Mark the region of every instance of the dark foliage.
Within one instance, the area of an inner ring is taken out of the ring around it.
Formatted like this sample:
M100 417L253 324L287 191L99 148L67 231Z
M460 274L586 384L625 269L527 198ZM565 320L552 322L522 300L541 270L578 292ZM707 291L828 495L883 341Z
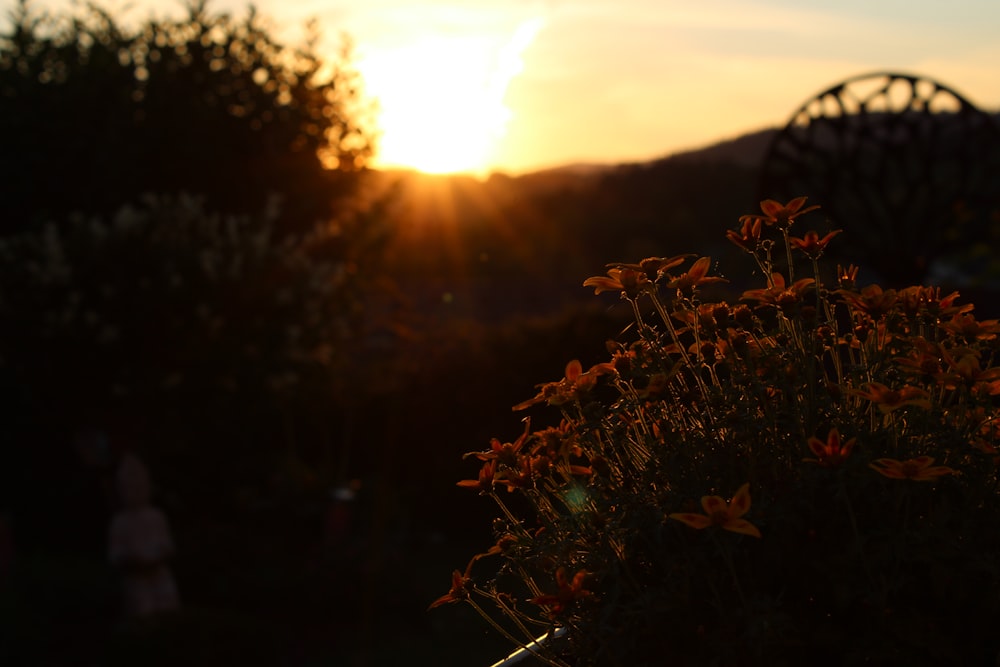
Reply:
M381 212L356 200L359 174L370 151L357 84L345 58L329 71L309 43L297 50L279 45L251 9L242 21L208 12L205 3L192 3L181 21L155 20L127 29L100 7L44 21L20 1L0 42L0 130L5 138L0 165L6 207L0 237L0 404L7 428L0 491L0 508L13 514L20 544L50 544L52 521L82 526L55 548L103 551L101 536L114 495L106 474L122 450L140 451L176 503L204 504L207 497L252 498L318 475L303 472L302 457L316 464L328 455L350 377L347 361L360 338L362 287L358 267L369 263L379 244ZM112 447L89 463L75 444L88 428L108 432ZM297 447L302 441L316 443L309 452Z
M240 213L260 211L271 193L283 195L284 227L300 231L330 213L333 193L349 189L348 174L360 168L371 151L355 75L347 64L348 54L325 75L315 49L315 34L297 49L278 43L251 7L243 19L210 13L204 0L192 2L181 20L151 19L134 28L126 28L103 9L91 4L82 15L43 20L22 0L11 14L7 32L0 36L0 131L5 139L0 157L0 178L5 194L5 218L1 232L7 234L77 211L107 214L144 193L194 192L206 196L209 209Z

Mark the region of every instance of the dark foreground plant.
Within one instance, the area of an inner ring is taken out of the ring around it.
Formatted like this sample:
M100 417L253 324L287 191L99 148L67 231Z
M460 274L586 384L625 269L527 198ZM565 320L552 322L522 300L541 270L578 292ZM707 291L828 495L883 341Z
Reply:
M546 403L562 413L559 425L524 432L511 444L494 440L487 451L469 454L483 463L477 478L458 483L492 498L500 509L494 546L454 574L451 591L434 603L467 602L517 646L557 627L567 630L561 639L531 649L545 665L992 664L1000 645L994 626L1000 607L1000 506L997 480L1000 368L995 367L998 321L979 321L955 294L919 286L898 290L855 286L857 269L838 267L835 281L825 281L818 259L837 233L792 235L806 198L783 205L769 200L727 237L754 258L765 285L743 292L738 304L702 300L702 286L719 281L705 257L650 258L636 264L616 264L584 285L622 294L636 319L622 340L608 342L610 359L587 370L572 360L562 379L541 385L537 395L514 409Z

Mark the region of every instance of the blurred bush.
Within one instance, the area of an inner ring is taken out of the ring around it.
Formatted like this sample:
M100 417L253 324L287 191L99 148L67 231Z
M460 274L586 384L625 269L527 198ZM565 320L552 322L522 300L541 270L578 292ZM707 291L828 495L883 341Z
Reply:
M378 253L385 229L382 209L365 199L361 173L372 148L367 111L347 46L332 62L318 58L316 25L308 26L304 45L282 46L251 7L242 19L208 11L207 2L191 2L180 19L127 20L93 4L43 16L23 0L15 5L0 41L0 130L6 138L0 161L5 206L0 239L0 400L9 429L0 506L14 511L19 541L30 531L44 534L42 515L65 518L67 511L85 506L82 495L121 449L140 449L167 490L191 500L209 492L252 497L246 486L281 482L272 477L296 477L292 486L319 482L298 460L325 454L297 450L298 442L323 442L313 449L332 448L331 422L340 419L349 381L349 347L362 341L362 266ZM109 431L111 448L96 458L71 446L79 433ZM98 524L109 498L90 488L90 520Z
M0 159L0 180L6 194L3 234L62 218L71 211L108 214L144 193L196 192L205 196L206 208L236 213L259 212L273 193L283 195L283 229L303 230L332 212L333 193L350 191L352 181L347 175L360 169L373 149L358 77L351 68L349 44L335 62L324 62L317 54L318 33L311 23L305 43L294 48L279 44L252 7L242 19L209 12L205 0L188 3L186 16L178 20L153 18L129 28L96 4L51 18L37 15L26 0L20 0L10 15L8 31L0 36L0 128L6 140Z
M344 343L355 329L358 313L356 270L350 258L330 252L340 232L336 225L318 227L308 236L281 239L274 231L275 212L251 218L207 214L198 198L148 198L141 207L123 207L111 221L74 216L67 224L9 237L0 242L0 316L5 368L38 399L71 413L98 414L102 406L123 405L134 411L186 409L219 413L224 397L257 403L266 396L293 396L303 384L327 385L330 366L344 363Z
M244 217L207 214L198 198L149 198L139 207L124 207L109 221L78 216L65 223L8 237L0 242L0 374L11 431L11 471L43 469L68 453L75 428L110 429L116 446L136 447L175 462L161 471L175 490L224 489L272 475L278 455L297 458L295 428L305 420L335 414L348 384L347 361L359 340L362 312L356 253L342 238L349 235L350 222L318 226L308 235L280 238L275 231L276 212ZM33 464L24 448L31 443ZM13 488L24 486L12 477Z

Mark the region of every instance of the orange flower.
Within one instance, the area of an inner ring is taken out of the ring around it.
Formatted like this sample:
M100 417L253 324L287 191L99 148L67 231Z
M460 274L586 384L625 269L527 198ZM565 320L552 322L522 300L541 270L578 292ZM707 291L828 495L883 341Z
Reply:
M572 429L573 424L564 418L558 427L550 427L536 433L535 445L532 451L533 454L542 454L553 460L567 459L572 456L583 457L583 451L578 442L577 436Z
M850 454L856 442L856 438L852 438L846 442L841 443L841 438L837 427L829 431L825 442L815 437L809 438L808 445L817 458L802 459L807 462L812 462L822 466L831 468L836 467L843 463Z
M521 456L516 465L505 469L497 479L495 484L505 484L509 493L513 492L516 488L526 489L534 487L535 471L533 466L531 457L527 456ZM538 457L543 460L546 457Z
M652 288L652 284L649 280L645 271L636 270L632 268L612 268L607 271L607 276L593 276L583 282L583 286L595 288L595 295L605 291L620 291L629 298L635 298L643 291L647 291Z
M1000 324L997 319L978 321L970 312L960 312L954 314L951 320L940 325L956 336L960 336L967 339L992 340L1000 330Z
M804 295L814 285L815 280L811 278L800 279L790 286L786 286L785 280L780 273L774 272L772 276L772 287L745 291L741 297L741 300L758 302L762 305L770 305L785 309L792 307L800 303Z
M872 345L877 351L883 351L890 347L889 343L896 338L883 319L873 326L871 321L863 321L854 326L851 339L840 336L838 342L842 345L846 345L854 349L861 349L862 345L867 344Z
M469 592L467 588L468 583L471 581L470 574L471 567L475 559L469 563L465 573L455 570L452 575L452 584L448 593L435 600L428 608L428 610L446 604L462 601L469 597Z
M886 477L893 479L910 479L916 481L930 481L943 476L957 473L954 469L944 466L932 466L935 459L925 455L916 458L907 460L902 462L898 460L889 458L881 458L870 464L870 467Z
M654 281L666 274L668 270L680 265L687 259L696 255L688 254L684 254L668 258L658 257L650 257L642 260L636 264L623 264L619 263L607 265L607 268L614 268L622 270L627 269L644 272L649 281Z
M934 376L941 373L941 349L938 344L929 342L920 336L912 339L914 346L907 357L897 357L893 359L900 371L907 374L917 376Z
M495 555L499 555L504 553L518 542L517 538L509 534L504 534L485 552L480 553L474 556L470 564L475 562L482 558Z
M755 219L745 215L741 220L742 226L739 232L731 230L726 232L726 238L745 251L751 253L755 252L760 242L761 235L762 221L759 217Z
M980 421L978 429L978 434L971 443L974 448L994 457L994 463L1000 462L1000 451L997 446L1000 442L1000 421L992 417L987 417L987 412L981 407L969 413L969 419Z
M490 491L493 487L496 468L496 460L490 460L483 465L476 480L464 480L457 482L457 486L474 489L481 491Z
M668 287L676 289L683 292L689 292L699 285L708 283L723 282L727 282L724 278L706 276L711 264L711 259L708 257L700 257L691 267L687 272L675 278L668 283Z
M741 223L745 220L760 220L769 225L776 225L781 229L788 229L796 218L808 212L818 209L817 205L802 208L807 200L807 197L796 197L784 205L777 201L770 199L761 202L760 206L764 215L747 215L740 218Z
M740 487L729 503L719 496L702 496L701 503L705 514L689 513L671 513L668 518L677 520L691 527L699 530L712 526L717 526L730 531L760 538L761 534L755 526L741 517L746 514L750 507L751 501L748 482Z
M860 268L852 264L847 267L846 268L838 264L837 267L837 277L838 283L842 289L853 290L856 282L859 269Z
M567 581L565 568L559 567L555 574L558 592L554 594L543 594L529 600L529 602L541 606L547 607L550 616L555 616L560 614L577 601L591 596L592 592L584 588L584 584L589 573L583 570L578 571L571 581Z
M889 312L895 304L897 299L897 293L895 289L883 290L878 284L872 284L862 289L860 293L842 289L837 291L853 308L867 314L874 320L878 320Z
M483 461L496 460L505 465L512 466L518 464L518 456L520 451L528 440L530 436L530 417L524 419L525 427L524 432L512 443L501 443L499 439L493 437L490 442L490 451L486 452L470 452L465 454L463 458L467 458L473 456Z
M551 405L561 405L575 399L589 391L596 385L599 376L615 372L614 364L609 362L597 364L583 373L581 362L572 359L565 367L564 378L558 381L538 385L539 391L536 396L513 406L512 410L516 411L524 409L539 403L546 402Z
M961 386L969 387L973 392L980 392L984 391L990 395L1000 394L1000 367L993 367L982 370L977 353L967 350L958 360L954 359L948 351L942 348L945 359L949 366L948 371L935 374L935 379L947 389L953 390Z
M852 393L856 395L869 400L876 404L883 413L887 413L908 405L913 405L927 409L931 408L928 392L917 387L906 385L897 390L890 389L887 385L876 382L870 382L867 391L857 390Z
M820 239L818 232L810 231L806 233L804 238L790 237L788 240L792 247L802 251L806 256L812 259L818 258L823 252L833 237L843 231L838 229L830 232Z
M939 287L912 286L901 290L898 294L900 307L909 319L914 320L921 318L927 322L935 323L942 317L968 312L974 308L973 304L957 305L955 303L959 296L958 292L954 291L942 298Z
M674 319L689 326L697 325L703 335L715 333L720 326L720 322L728 325L730 314L728 306L725 302L720 303L707 303L698 305L697 310L685 309L676 310L671 314Z

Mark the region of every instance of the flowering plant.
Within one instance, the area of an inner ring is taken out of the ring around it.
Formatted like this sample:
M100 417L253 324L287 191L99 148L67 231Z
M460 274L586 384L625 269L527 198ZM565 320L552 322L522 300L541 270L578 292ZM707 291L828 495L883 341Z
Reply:
M558 410L559 423L533 431L530 418L514 443L491 442L490 450L468 454L482 463L478 477L458 483L497 502L496 544L453 574L451 591L433 603L468 602L504 636L550 665L765 664L952 664L992 662L1000 645L993 627L1000 608L1000 503L997 470L1000 429L996 320L978 320L956 294L922 286L893 289L857 285L857 267L838 267L832 280L825 276L819 259L837 233L792 235L799 217L812 210L802 197L785 204L765 200L761 215L746 216L726 236L753 259L764 286L743 291L735 304L703 298L724 279L713 274L710 258L685 255L609 265L608 275L589 278L583 285L622 294L635 321L620 339L607 343L610 359L585 370L577 360L567 364L564 378L541 385L537 395L514 408ZM532 638L558 629L559 639L531 644Z

